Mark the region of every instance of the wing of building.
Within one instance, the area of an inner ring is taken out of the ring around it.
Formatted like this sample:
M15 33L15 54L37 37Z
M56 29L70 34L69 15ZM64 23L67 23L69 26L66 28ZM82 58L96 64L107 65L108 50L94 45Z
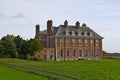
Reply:
M83 59L94 60L92 59L98 60L103 58L102 49L102 41L103 37L102 37L90 28L85 24L80 25L80 22L78 21L74 24L76 25L68 25L68 21L66 20L65 19L64 25L60 25L57 27L53 26L53 24L52 20L48 20L47 23L47 30L41 31L40 30L40 26L38 25L36 25L36 33L35 38L40 41L43 47L43 49L42 51L35 54L35 56L39 56L41 59L45 59L50 60L50 59L55 60L74 60Z

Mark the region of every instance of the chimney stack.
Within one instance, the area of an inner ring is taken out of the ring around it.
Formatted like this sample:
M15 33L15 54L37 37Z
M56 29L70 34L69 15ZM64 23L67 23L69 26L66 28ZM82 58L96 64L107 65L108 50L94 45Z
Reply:
M86 27L88 26L84 23L83 22L82 27Z
M36 33L35 38L38 39L40 35L40 27L38 23L36 26Z
M69 27L68 26L68 21L66 19L64 23L65 28Z
M78 21L77 20L76 25L77 29L80 28L80 22Z
M48 20L47 23L47 34L50 35L51 28L53 25L53 24L52 20Z

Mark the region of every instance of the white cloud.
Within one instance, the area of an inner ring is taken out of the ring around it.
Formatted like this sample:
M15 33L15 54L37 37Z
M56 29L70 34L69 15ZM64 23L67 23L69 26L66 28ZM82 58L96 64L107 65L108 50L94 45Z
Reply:
M19 18L25 18L25 15L24 17L23 13L18 13L12 17L10 18L16 18L14 19Z
M24 14L22 13L18 13L14 15L12 15L12 16L8 14L6 16L4 12L3 14L1 11L0 15L0 19L4 20L7 19L14 19L25 18Z

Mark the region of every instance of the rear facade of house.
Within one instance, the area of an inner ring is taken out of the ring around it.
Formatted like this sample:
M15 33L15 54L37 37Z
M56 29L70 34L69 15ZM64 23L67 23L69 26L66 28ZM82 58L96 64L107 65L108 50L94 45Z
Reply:
M79 21L76 22L75 25L69 25L67 20L66 19L63 25L56 26L58 27L53 26L53 22L52 20L48 20L47 23L47 29L42 31L40 31L40 26L38 25L36 25L36 29L35 39L39 40L41 43L43 47L43 50L35 54L35 56L42 58L40 59L53 60L77 60L82 59L95 60L99 60L103 58L102 51L102 41L103 37L102 37L90 28L84 23L81 26Z

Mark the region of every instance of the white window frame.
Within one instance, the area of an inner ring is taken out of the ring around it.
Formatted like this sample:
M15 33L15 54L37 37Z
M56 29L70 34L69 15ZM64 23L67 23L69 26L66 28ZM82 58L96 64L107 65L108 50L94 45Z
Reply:
M81 32L78 32L78 36L81 36Z
M72 36L75 36L75 31L72 31Z
M90 41L91 46L95 45L94 44L94 40L92 38Z
M66 45L69 45L70 43L70 39L68 38L66 38Z
M96 46L99 46L99 41L100 40L96 39Z
M64 44L64 38L60 38L60 46L63 46Z
M79 38L79 43L80 47L82 44L82 40L83 39Z
M64 56L64 52L62 48L60 51L60 57L63 57Z
M74 47L76 44L76 39L74 38L72 38L72 43Z
M72 56L73 54L73 57L76 57L76 50L74 48L73 52Z
M85 46L88 46L88 39L85 39Z
M67 53L66 56L69 57L70 55L70 50L68 48L66 52ZM69 55L68 56L68 54L69 54Z
M79 57L82 57L82 49L80 49L79 52Z

